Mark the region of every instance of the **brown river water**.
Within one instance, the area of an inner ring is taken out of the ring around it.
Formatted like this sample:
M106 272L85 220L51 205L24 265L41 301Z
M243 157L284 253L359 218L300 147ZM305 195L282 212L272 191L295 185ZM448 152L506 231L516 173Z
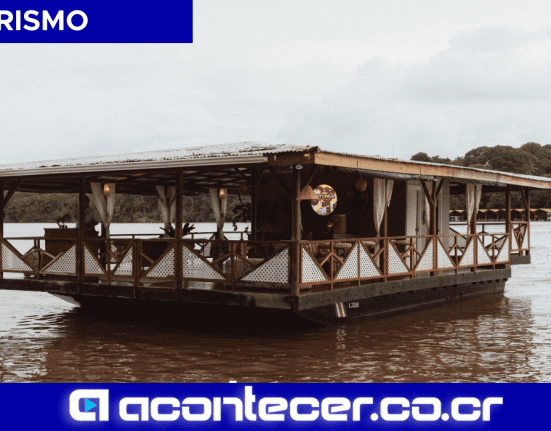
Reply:
M226 382L233 380L245 383L260 382L551 382L551 240L551 223L532 223L532 265L513 267L513 277L507 282L504 296L477 298L449 305L329 327L302 327L278 329L277 325L213 326L159 322L144 318L97 317L48 294L0 291L0 382ZM6 236L20 234L22 226L6 225ZM31 231L45 225L33 225Z

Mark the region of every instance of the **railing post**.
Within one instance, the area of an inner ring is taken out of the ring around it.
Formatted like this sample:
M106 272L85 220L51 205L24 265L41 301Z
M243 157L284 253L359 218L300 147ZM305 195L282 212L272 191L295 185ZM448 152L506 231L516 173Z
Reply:
M301 201L298 199L300 194L301 186L301 170L295 168L293 170L294 183L292 197L292 245L292 277L291 281L292 289L292 295L299 296L300 290L299 284L300 282L300 268L301 264L300 235L300 207Z
M527 236L527 247L528 249L525 254L530 256L530 248L531 250L530 243L530 223L531 213L530 208L531 210L530 199L530 189L525 189L525 199L527 218L527 222L526 231L525 235Z
M137 295L139 283L140 275L141 261L140 240L136 240L133 236L132 241L133 259L132 264L133 272L132 270L133 278L133 295L134 299L137 299Z
M38 279L40 279L41 259L42 258L40 250L40 240L41 239L38 238L34 239L34 249L36 250L37 256L37 268L36 275ZM0 259L1 261L1 257L0 255Z
M410 265L411 277L412 279L415 278L414 269L414 255L413 244L415 241L416 240L412 237L410 237L410 242L409 246L410 254Z
M107 276L107 284L111 286L112 279L111 274L112 276L111 269L112 269L111 265L112 255L110 235L109 230L106 230L106 234L104 239L105 243L105 249L106 261L105 268Z
M383 271L384 279L385 283L388 279L389 268L388 255L389 257L388 248L388 239L386 236L383 240L383 250L382 254L383 262Z
M509 185L507 185L506 192L506 216L505 220L506 226L505 232L509 235L508 241L509 245L509 263L510 265L513 236L511 229L511 189Z
M235 291L235 264L234 266L235 260L235 246L240 243L234 244L236 243L230 243L230 276L232 291Z
M334 266L335 262L334 257L334 244L331 240L330 245L330 256L329 260L330 266L330 290L333 290L334 270Z
M2 180L0 180L0 239L4 240L3 239L4 237L4 184ZM0 243L0 279L4 278L3 277L2 264L2 250L3 248Z
M85 224L85 208L84 203L86 195L85 194L85 179L84 177L79 180L78 220L77 241L76 271L77 269L77 294L80 295L81 291L81 286L84 281L84 262L83 255L84 257L83 243Z
M356 258L357 258L357 268L358 282L358 286L362 285L361 284L361 272L360 253L360 247L362 247L361 241L359 240L355 241L355 243L356 245L357 243L358 250Z
M479 238L477 233L474 233L472 239L473 242L474 240L473 246L474 244L473 253L474 263L475 265L472 272L477 272L478 266L478 250Z
M182 231L182 188L183 174L181 170L177 170L176 174L175 201L176 208L175 225L175 251L174 256L175 264L174 268L175 280L175 289L181 289L182 267L182 245L181 241L183 232Z

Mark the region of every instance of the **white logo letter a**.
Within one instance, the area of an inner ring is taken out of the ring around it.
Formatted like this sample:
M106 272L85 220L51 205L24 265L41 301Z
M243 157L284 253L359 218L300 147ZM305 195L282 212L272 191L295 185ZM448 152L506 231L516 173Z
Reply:
M81 399L99 399L98 407L99 413L99 421L109 421L109 390L98 390L92 389L90 390L80 389L72 392L70 396L69 405L69 411L72 418L78 421L96 421L96 412L84 412L80 411L79 404Z

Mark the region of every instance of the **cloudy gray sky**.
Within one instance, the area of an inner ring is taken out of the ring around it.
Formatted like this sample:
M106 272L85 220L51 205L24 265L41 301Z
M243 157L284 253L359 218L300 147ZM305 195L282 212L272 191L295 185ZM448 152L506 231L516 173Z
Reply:
M479 145L521 145L529 140L551 145L551 2L547 0L421 0L416 2L401 0L195 0L194 11L194 43L185 45L0 45L0 163L4 163L238 142L249 140L307 145L355 153L407 158L420 151L454 158Z

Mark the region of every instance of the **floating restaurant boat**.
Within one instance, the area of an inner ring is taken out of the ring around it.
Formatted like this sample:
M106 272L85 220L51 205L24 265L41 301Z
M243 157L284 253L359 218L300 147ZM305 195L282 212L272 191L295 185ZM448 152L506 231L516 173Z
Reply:
M200 308L202 313L224 320L233 315L268 315L283 319L294 315L320 324L438 304L478 295L503 293L506 280L511 277L511 265L530 263L530 220L511 222L511 192L521 193L526 212L530 213L529 190L551 188L551 179L454 166L333 152L314 147L247 143L111 156L103 156L0 166L0 187L7 192L1 206L5 208L16 191L34 193L74 193L79 195L78 229L46 229L42 237L5 238L3 215L0 225L0 275L0 289L45 292L84 306L151 309L166 306L184 315ZM135 234L123 236L110 235L109 228L116 205L116 194L124 193L157 197L166 228L174 226L174 238L160 238ZM183 236L183 221L182 195L208 192L218 228L213 237ZM250 194L251 230L237 239L228 239L223 231L228 193ZM506 198L506 214L502 233L477 232L477 216L481 193L503 193ZM468 233L458 233L449 229L450 195L466 193ZM90 193L102 220L102 235L87 228L86 193Z

